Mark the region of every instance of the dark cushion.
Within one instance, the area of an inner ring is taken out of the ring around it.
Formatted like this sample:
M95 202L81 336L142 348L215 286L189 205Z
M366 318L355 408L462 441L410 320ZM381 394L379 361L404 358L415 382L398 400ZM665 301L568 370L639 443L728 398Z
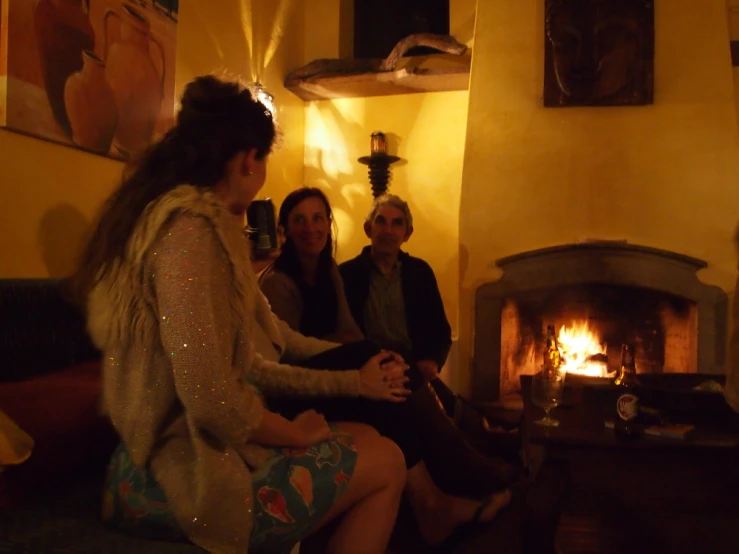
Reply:
M100 468L105 464L118 441L110 423L100 412L101 383L100 362L96 360L22 381L10 383L0 383L0 407L16 424L33 438L35 445L30 458L20 465L8 467L0 476L0 505L17 501L51 479L81 467Z
M85 316L82 310L70 301L65 281L56 279L0 279L0 382L19 380L83 362L100 358L100 353L92 344L86 332Z
M129 536L106 526L101 519L101 502L104 466L93 472L82 472L69 475L55 483L53 487L45 487L24 502L5 510L0 509L0 553L19 554L207 554L205 550L190 544L147 540Z

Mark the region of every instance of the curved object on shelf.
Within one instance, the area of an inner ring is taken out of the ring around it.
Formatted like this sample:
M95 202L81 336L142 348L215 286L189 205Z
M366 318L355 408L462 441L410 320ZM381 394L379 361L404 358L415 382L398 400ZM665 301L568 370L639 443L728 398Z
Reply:
M384 60L374 59L319 59L290 72L283 85L305 101L338 98L376 96L420 92L467 90L469 82L470 56L463 56L469 49L451 36L426 33L412 34L399 41L390 54ZM405 67L397 68L399 61L407 51L417 46L425 46L437 49L449 55L439 57L446 62L444 67L418 67L421 63L428 60L428 56L405 57Z

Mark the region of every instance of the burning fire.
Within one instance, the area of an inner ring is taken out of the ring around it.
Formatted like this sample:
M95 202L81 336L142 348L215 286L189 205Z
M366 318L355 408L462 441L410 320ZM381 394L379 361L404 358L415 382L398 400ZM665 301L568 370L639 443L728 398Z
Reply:
M596 334L590 329L586 321L573 322L570 327L562 326L559 331L558 338L564 369L569 373L597 377L607 377L609 373L607 364L606 349Z

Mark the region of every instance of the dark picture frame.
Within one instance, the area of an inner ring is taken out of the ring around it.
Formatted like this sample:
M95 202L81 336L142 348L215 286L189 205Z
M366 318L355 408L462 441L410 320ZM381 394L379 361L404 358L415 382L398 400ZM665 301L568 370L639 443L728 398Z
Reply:
M652 0L545 0L545 40L544 105L548 107L645 105L654 102L654 5Z

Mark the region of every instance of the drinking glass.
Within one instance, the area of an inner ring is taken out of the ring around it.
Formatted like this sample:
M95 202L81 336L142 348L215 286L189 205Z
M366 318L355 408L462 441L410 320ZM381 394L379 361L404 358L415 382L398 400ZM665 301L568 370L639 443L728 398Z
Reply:
M531 386L532 402L545 411L545 416L541 419L534 421L535 424L550 427L557 427L560 422L550 416L550 411L561 402L564 383L564 372L542 370L542 371L533 376Z

